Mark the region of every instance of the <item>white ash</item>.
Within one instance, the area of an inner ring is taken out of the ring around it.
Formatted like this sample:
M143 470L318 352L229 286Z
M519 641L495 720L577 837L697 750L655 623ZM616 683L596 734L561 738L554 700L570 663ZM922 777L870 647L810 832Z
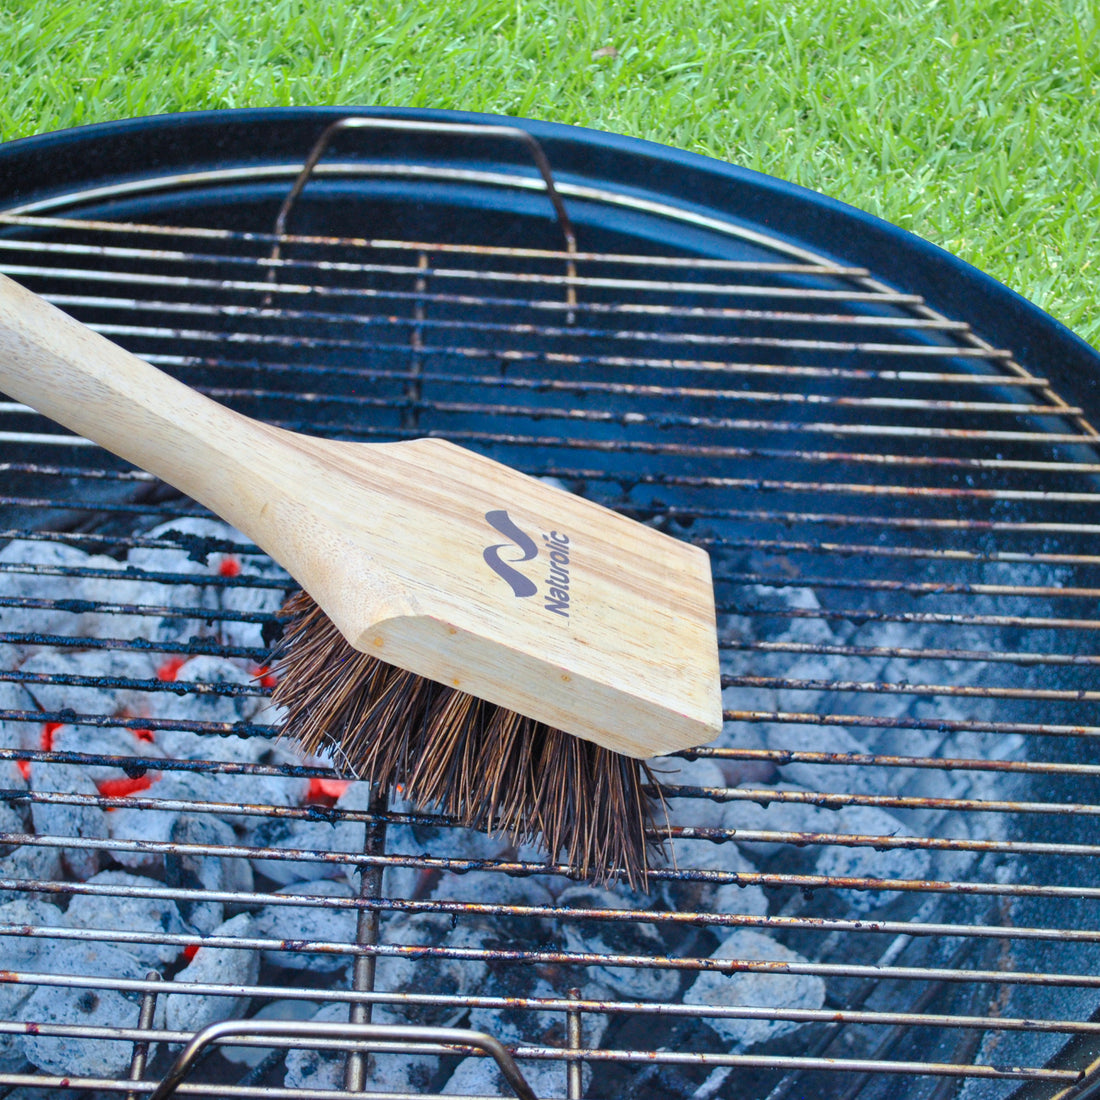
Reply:
M349 857L362 854L366 826L361 822L334 819L330 821L305 818L274 817L254 819L248 823L252 828L245 834L248 844L260 848L313 851L320 850L331 854L346 853ZM328 877L350 880L355 862L350 858L345 861L327 861L263 858L252 859L253 870L280 885Z
M120 871L103 871L87 880L90 885L122 888L136 893L74 894L65 913L65 922L70 928L97 929L110 933L112 929L120 929L129 933L178 934L186 930L175 901L168 899L141 895L141 891L162 889L162 884L154 880ZM124 949L147 968L174 962L181 949L175 945L152 942L129 941Z
M567 1043L566 1015L563 1011L516 1005L508 1008L476 1007L469 1011L467 1027L490 1034L506 1045L532 1045L565 1047ZM567 1000L567 988L557 988L544 978L519 968L497 969L486 986L485 994L517 1000ZM583 1013L582 1018L582 1041L585 1046L598 1048L608 1027L609 1017L602 1013ZM583 991L589 999L615 1000L614 990L596 983L589 983Z
M22 663L21 672L43 678L43 682L27 682L24 686L41 711L56 712L69 708L78 713L95 714L109 714L122 711L137 713L148 696L147 690L141 688L80 686L51 680L75 676L104 680L116 679L149 682L155 679L155 662L149 654L124 650L67 648L63 650L42 650L31 654Z
M673 827L685 825L703 828L727 828L725 803L701 796L692 795L688 797L667 797L662 808L657 809L658 822L667 819L667 823ZM726 789L727 781L725 770L716 762L706 757L694 760L656 761L657 767L661 768L660 781L670 785L674 791L676 787L689 787Z
M356 942L357 910L352 906L269 904L260 909L255 918L256 935L277 940L302 941L307 940L351 944ZM319 973L344 971L352 961L352 953L325 953L288 950L269 950L264 952L264 960L287 969ZM330 879L312 881L294 883L278 891L279 895L301 895L342 899L353 898L352 888L346 882Z
M458 1064L442 1091L442 1095L468 1097L479 1096L506 1096L514 1094L494 1059L488 1056L472 1056L464 1059ZM567 1095L567 1063L560 1061L527 1059L517 1061L518 1068L535 1095L539 1097L559 1097ZM582 1072L582 1080L586 1090L591 1077L591 1069L586 1065Z
M0 800L0 833L15 834L23 834L26 830L26 825L24 815L18 807L4 800ZM4 856L11 849L11 845L0 845L0 856Z
M39 986L20 1007L17 1018L25 1022L106 1027L137 1027L140 1008L138 1002L110 987L117 979L141 979L147 970L133 955L117 946L90 941L43 941L34 962L36 971L54 974L75 974L103 979L105 987L92 989ZM99 1040L28 1034L19 1038L28 1060L44 1072L75 1076L117 1076L129 1067L133 1044L125 1041Z
M39 844L24 844L12 848L6 854L0 853L0 857L3 861L3 873L5 877L39 883L53 883L64 877L60 850L56 847ZM34 889L24 891L5 891L0 900L12 899L16 897L31 898L40 896Z
M931 861L928 851L923 849L888 848L880 852L871 847L828 845L817 856L815 873L827 876L909 880L920 880L928 877ZM906 834L906 829L899 819L886 811L873 807L855 805L843 808L837 814L839 821L838 831L845 834L888 837ZM863 916L899 897L897 891L851 889L845 888L837 891L837 898L856 916Z
M196 584L160 583L159 599L151 602L212 612L211 617L184 622L169 617L159 623L153 637L159 641L187 642L193 636L211 637L225 646L264 649L261 623L221 617L218 612L275 613L282 604L288 580L284 571L263 555L246 551L249 542L240 532L217 520L191 517L168 521L146 533L151 538L171 541L214 540L236 544L238 550L211 552L205 560L199 560L176 548L134 547L128 555L128 563L147 572L195 576ZM207 578L218 577L228 562L241 576L283 582L276 586L254 586L246 584L202 583Z
M312 1048L304 1045L287 1051L285 1058L286 1071L283 1084L285 1088L297 1089L338 1090L343 1088L345 1077L346 1054L341 1051L319 1048ZM349 1017L349 1007L346 1003L333 1003L322 1006L312 1017L312 1022L323 1023L347 1024Z
M471 996L482 992L489 974L489 967L483 960L446 957L423 957L418 959L407 955L379 955L376 965L376 989L385 992L411 992L430 995ZM436 947L458 949L483 949L486 924L478 918L464 917L455 924L448 915L427 913L411 915L393 913L383 920L380 942L387 945ZM408 1022L431 1026L457 1026L465 1010L442 1003L412 1006L378 1006L375 1011L377 1022Z
M39 802L32 804L32 819L36 833L70 838L101 839L108 837L107 815L97 805ZM30 785L33 792L82 795L90 799L97 798L99 792L93 780L79 767L37 761L31 768ZM100 868L101 852L92 848L63 848L62 860L70 874L81 881L90 878Z
M111 838L162 843L170 840L173 827L178 815L174 812L130 807L120 807L108 815L108 826ZM163 873L165 862L163 852L155 850L132 850L112 849L112 859L129 869L158 874ZM160 797L159 789L140 793Z
M147 696L144 715L162 720L176 718L213 724L230 724L251 720L264 704L254 672L231 659L199 654L190 658L176 668L172 682L179 690L162 690ZM215 750L219 759L255 763L265 755L269 747L265 739L229 735L220 737L217 749L212 750L210 735L169 729L158 734L158 741L167 755L187 759L205 759ZM219 694L216 685L230 685L245 689L243 694Z
M769 907L768 897L763 888L755 883L723 883L718 885L708 882L678 881L661 884L661 891L668 900L673 911L696 910L715 913L760 916L767 914ZM737 874L755 874L760 870L736 844L730 841L718 845L708 840L678 838L668 844L668 865L682 871L714 871Z
M249 1018L257 1020L306 1021L313 1019L321 1006L315 1001L304 1000L295 998L286 998L262 1004ZM232 1062L251 1068L265 1060L270 1053L270 1049L262 1046L251 1046L227 1044L220 1044L219 1049L222 1056Z
M6 747L37 748L41 727L35 723L0 717L0 745ZM7 713L33 713L36 709L34 702L21 684L0 679L0 711ZM14 670L19 665L20 653L14 646L0 646L0 667ZM14 764L3 760L0 764L0 778L16 770ZM15 783L5 780L4 785L10 788ZM5 617L5 629L11 629Z
M553 906L554 899L544 884L537 878L521 878L489 872L484 873L474 872L459 874L446 872L441 875L428 896L432 900L508 906Z
M15 900L6 900L0 907L0 924L52 928L61 927L63 914L57 907L48 902L26 895ZM4 969L16 972L35 972L38 968L38 958L41 951L39 938L22 935L0 937L0 955ZM30 997L37 987L32 984L0 981L0 1020L16 1020L20 1008ZM0 1073L20 1072L28 1064L18 1035L0 1034Z
M420 1095L431 1091L432 1082L439 1072L440 1059L435 1054L409 1053L368 1055L365 1082L370 1092ZM347 1054L343 1051L302 1046L288 1051L285 1058L286 1070L283 1087L342 1090L344 1085ZM349 1017L349 1005L342 1003L331 1003L322 1007L312 1018L313 1022L347 1025Z
M177 974L174 981L180 983L197 983L236 986L255 984L259 973L259 959L256 952L246 947L217 947L201 945L186 967ZM171 1030L193 1032L219 1020L239 1018L246 1013L249 999L244 997L195 995L184 992L170 992L164 1000L165 1024ZM247 938L255 935L252 918L243 912L214 928L211 935L228 938Z
M16 567L20 572L6 574L21 597L28 600L61 601L75 598L92 600L96 597L91 594L97 583L93 578L53 574L52 570L98 568L114 572L122 570L120 563L110 558L93 556L61 542L31 539L14 539L0 549L0 564ZM73 612L59 609L35 609L26 613L26 629L38 633L83 636L98 636L101 617L94 611ZM18 631L17 617L13 613L5 618L9 630Z
M821 978L811 975L742 971L738 972L702 971L682 998L686 1004L720 1007L748 1007L774 1009L819 1009L825 1002L825 985ZM769 937L750 929L737 929L730 933L710 958L716 960L772 961L790 964L805 964L807 959ZM745 1019L707 1017L705 1023L730 1044L733 1051L746 1049L794 1030L799 1026L797 1022L777 1019Z
M731 799L726 805L726 828L756 832L834 833L842 831L837 811L808 801L784 800L780 799L770 800L766 806L749 799ZM760 860L766 860L788 850L790 845L781 840L755 839L740 841L747 854ZM783 781L769 788L754 784L747 789L763 792L764 798L773 793L788 793L813 797L816 793Z
M234 892L251 892L254 886L251 865L246 859L189 852L173 852L165 857L165 881L167 885L184 890ZM208 814L181 814L173 823L168 839L174 844L225 848L237 844L235 832L227 822ZM223 921L224 907L221 901L181 899L178 904L187 926L206 934Z
M562 934L566 951L579 953L592 952L614 956L652 955L661 956L666 954L663 938L653 924L634 920L624 922L592 919L583 920L565 920ZM587 968L590 979L610 988L625 999L667 1000L675 996L680 986L680 974L674 969L652 966L594 965ZM557 900L560 906L578 909L619 909L634 908L617 895L598 887L578 886L562 893Z

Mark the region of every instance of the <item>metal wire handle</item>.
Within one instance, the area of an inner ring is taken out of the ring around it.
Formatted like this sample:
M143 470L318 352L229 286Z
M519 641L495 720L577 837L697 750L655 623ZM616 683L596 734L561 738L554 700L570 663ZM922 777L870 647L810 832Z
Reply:
M219 1021L198 1031L181 1052L173 1066L150 1095L149 1100L165 1100L175 1094L177 1089L194 1067L207 1046L232 1037L251 1036L295 1040L300 1045L339 1049L354 1045L395 1042L420 1046L471 1047L482 1050L496 1061L501 1073L520 1100L538 1100L510 1053L497 1039L485 1033L467 1029L402 1025L374 1025L331 1022L307 1022L251 1019Z
M575 234L563 200L556 187L549 161L537 140L528 132L518 127L499 125L490 125L358 117L348 117L336 121L325 128L314 145L291 189L281 206L275 222L274 233L279 236L284 235L291 210L333 137L340 131L352 129L364 129L480 137L493 137L521 142L528 150L545 184L547 195L554 209L565 239L567 252L573 253L577 250ZM278 259L278 242L276 244L272 259Z
M358 129L381 130L478 137L492 137L522 142L530 154L544 182L547 196L553 207L570 257L577 251L576 235L562 198L556 186L548 158L537 140L523 128L501 125L490 125L358 117L348 117L336 121L325 128L315 143L278 212L273 231L279 239L284 236L292 208L309 180L317 164L335 135L343 130ZM576 306L576 289L572 282L577 276L575 261L571 258L566 261L567 283L567 303L571 307ZM276 239L269 259L276 262L281 259L281 241ZM268 272L268 281L274 281L276 269L273 263ZM570 324L574 319L571 311L567 319Z

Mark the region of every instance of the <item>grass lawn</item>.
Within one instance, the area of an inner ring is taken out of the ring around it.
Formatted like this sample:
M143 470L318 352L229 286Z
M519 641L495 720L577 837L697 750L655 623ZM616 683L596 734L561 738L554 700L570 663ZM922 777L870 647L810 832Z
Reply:
M1100 344L1095 242L1100 222L1100 34L1096 0L786 0L782 3L654 0L614 3L589 0L397 0L384 4L335 0L0 0L0 139L142 114L196 109L344 103L460 108L554 120L635 135L732 161L814 188L899 224L954 252L1033 299L1094 344Z

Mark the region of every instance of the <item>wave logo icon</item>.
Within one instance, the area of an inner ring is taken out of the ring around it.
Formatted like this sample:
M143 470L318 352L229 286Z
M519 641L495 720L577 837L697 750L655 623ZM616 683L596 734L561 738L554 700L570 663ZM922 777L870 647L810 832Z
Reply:
M484 560L495 573L508 583L517 598L534 596L537 591L537 585L514 566L534 559L538 553L538 547L535 541L514 523L505 509L485 512L485 519L495 530L510 541L487 547L483 553ZM512 551L507 561L501 558L501 551ZM521 556L513 556L518 551Z

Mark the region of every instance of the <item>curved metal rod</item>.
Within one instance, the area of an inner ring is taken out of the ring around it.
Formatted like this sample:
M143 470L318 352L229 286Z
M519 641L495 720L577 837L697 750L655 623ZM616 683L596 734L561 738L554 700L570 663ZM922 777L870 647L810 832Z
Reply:
M219 1021L198 1031L180 1053L175 1063L150 1095L148 1100L165 1100L173 1095L209 1045L232 1037L257 1036L303 1040L305 1045L339 1047L349 1042L394 1041L417 1045L423 1044L474 1047L483 1051L495 1060L501 1073L520 1100L538 1100L510 1053L497 1039L485 1033L467 1029L402 1025L376 1025L251 1019Z
M475 137L494 137L521 142L528 150L543 180L547 196L553 207L566 244L566 251L572 256L577 250L576 236L563 200L555 184L549 161L537 140L523 128L505 125L433 122L379 118L349 117L334 122L325 128L311 150L290 191L280 206L273 230L277 237L284 237L290 213L321 157L336 134L343 130L368 129ZM568 306L576 306L576 290L570 281L567 290ZM575 261L571 257L566 264L569 280L576 278ZM276 261L281 258L280 241L276 240L270 258ZM269 282L275 278L275 267L268 271Z

